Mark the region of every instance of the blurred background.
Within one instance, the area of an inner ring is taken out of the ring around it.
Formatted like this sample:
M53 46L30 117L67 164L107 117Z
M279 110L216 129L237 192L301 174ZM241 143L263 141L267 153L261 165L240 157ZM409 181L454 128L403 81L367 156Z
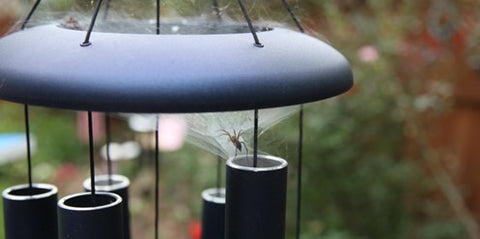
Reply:
M305 122L302 230L302 239L418 238L423 239L480 238L480 2L476 0L335 0L289 0L290 4L309 34L328 42L345 55L353 67L355 85L350 91L339 97L306 105ZM161 238L198 238L201 212L201 190L215 186L216 156L184 142L182 123L171 118L168 122L179 127L166 135L178 144L164 148L161 154L160 225ZM83 190L80 183L88 176L88 151L85 114L72 111L31 106L31 130L35 137L35 153L33 157L34 182L50 182L58 186L60 197ZM119 157L114 164L115 171L130 178L132 225L133 238L150 238L153 234L154 182L152 142L153 134L134 127L124 116L112 116L112 141L118 143L119 150L132 157ZM22 135L19 142L14 133L24 133L23 105L0 101L0 189L26 182L27 169ZM293 115L260 137L262 150L288 160L290 165L288 191L287 238L294 238L295 224L297 130L298 116ZM32 25L50 22L62 23L81 22L82 17L91 16L96 0L43 0L32 20ZM280 1L244 0L255 23L296 28ZM185 0L162 0L163 16L188 19L213 17L211 1ZM33 5L33 0L0 0L0 36L14 31ZM111 0L111 17L154 20L154 1ZM106 171L100 152L105 140L102 113L95 116L95 138L98 155L96 163L97 173ZM224 15L234 20L244 22L237 2L233 0L219 0ZM135 147L127 147L126 142L136 142ZM13 145L22 146L13 153Z

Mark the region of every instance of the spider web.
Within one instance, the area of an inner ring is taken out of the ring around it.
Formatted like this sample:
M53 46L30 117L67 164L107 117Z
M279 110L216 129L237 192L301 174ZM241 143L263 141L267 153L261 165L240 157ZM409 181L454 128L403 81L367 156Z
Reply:
M208 113L188 114L184 116L188 126L187 141L196 146L226 159L240 154L253 153L253 147L254 110L248 111L227 112L215 113ZM275 108L259 110L259 136L266 132L270 128L287 118L299 110L299 106L291 106L289 107ZM242 151L237 150L234 143L232 143L227 135L222 131L224 130L232 136L238 136L239 131L242 133L238 140L243 143L242 147ZM238 135L233 135L235 131Z
M187 126L187 134L186 141L195 146L226 159L240 154L253 153L254 110L247 111L224 112L214 113L174 114L184 120ZM259 110L258 124L259 130L259 137L269 129L285 119L296 113L299 109L299 105L286 107L265 109ZM154 131L156 127L157 114L121 114L123 117L137 121L135 131L142 132ZM224 131L228 132L231 135L242 133L238 140L242 143L242 151L236 150L235 144L231 142L229 138ZM162 114L157 116L161 118Z

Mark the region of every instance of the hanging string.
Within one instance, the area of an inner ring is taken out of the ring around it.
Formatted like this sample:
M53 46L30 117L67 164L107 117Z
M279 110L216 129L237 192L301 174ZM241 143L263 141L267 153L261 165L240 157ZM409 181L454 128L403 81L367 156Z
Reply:
M159 117L157 114L156 120L155 141L155 219L154 226L155 224L154 235L154 239L158 239L159 235L159 180L159 135L158 137L159 129ZM160 33L160 4L160 0L156 0L156 34L159 35Z
M302 190L302 175L303 141L303 133L304 113L304 109L303 104L300 106L299 119L298 152L297 173L297 194L296 215L296 238L299 239L300 237L300 230L301 212Z
M238 0L238 2L245 18L246 20L253 37L255 42L254 45L257 47L262 48L264 45L261 43L260 42L255 30L253 26L252 21L244 5L242 0Z
M301 219L301 208L302 196L301 198L302 192L302 172L303 150L303 140L304 118L304 108L303 103L300 107L299 118L299 126L298 124L299 131L298 146L297 179L297 193L296 216L296 239L300 239L301 223L300 225ZM292 10L290 6L286 1L287 0L282 0L283 5L289 13L292 19L295 23L300 32L305 33L304 29L300 23L298 19Z
M94 152L93 133L93 132L92 112L88 110L88 122L89 140L90 162L90 171L91 191L91 197L94 204L95 202L95 177L94 158Z
M24 30L25 29L27 24L37 8L41 1L42 0L37 0L30 11L23 23L21 27L21 30Z
M255 109L254 112L254 145L253 162L253 167L257 167L258 155L258 109Z
M91 33L93 30L96 20L97 17L102 4L103 0L98 0L94 13L94 15L93 15L86 35L83 43L79 44L83 47L90 46L91 44L90 39Z
M159 129L159 118L157 114L156 124L155 137L155 225L155 239L158 239L158 233L159 213L159 135L158 137Z
M213 0L213 7L215 12L218 19L219 20L221 20L221 12L219 7L218 0Z
M30 136L29 117L29 113L28 106L26 103L24 106L25 123L26 133L27 157L28 173L28 180L29 188L31 189L33 188L32 179L32 174L31 159L31 155Z
M295 23L300 32L304 33L305 32L304 29L300 23L298 19L294 13L290 6L286 1L287 0L282 0L282 2L284 6L289 13L292 19Z
M110 124L110 117L109 113L105 113L105 123L106 143L106 147L107 165L108 181L109 185L112 185L113 181L112 180L112 162L110 154L111 133Z
M30 189L34 188L33 187L32 178L31 155L30 135L29 118L29 114L28 105L24 103L25 126L26 130L26 135L27 155L28 179L28 184ZM28 14L23 23L22 22L21 30L24 30L37 8L41 1L42 0L37 0Z
M160 33L160 9L161 11L160 6L160 0L156 0L156 34L159 35Z

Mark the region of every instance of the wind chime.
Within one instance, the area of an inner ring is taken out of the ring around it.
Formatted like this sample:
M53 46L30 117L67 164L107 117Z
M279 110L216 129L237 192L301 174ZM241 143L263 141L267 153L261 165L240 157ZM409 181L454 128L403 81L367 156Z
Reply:
M344 93L352 86L352 72L346 59L332 47L306 34L288 4L282 0L284 6L301 32L280 28L269 28L254 25L242 0L238 0L238 5L247 23L214 24L201 35L195 30L202 25L174 24L180 35L161 31L160 13L160 0L157 0L155 34L137 34L93 31L103 0L98 0L87 32L67 29L57 25L46 25L27 28L27 24L41 0L37 1L19 31L0 40L0 99L24 104L27 142L29 150L29 130L28 105L33 105L76 110L88 112L90 160L90 179L83 184L87 192L67 196L57 201L57 189L54 185L32 183L30 151L28 150L28 184L8 188L3 193L5 212L6 238L61 238L129 238L128 211L128 179L108 173L105 177L95 177L92 129L92 112L169 113L191 113L254 110L253 152L232 157L226 162L226 188L204 191L203 239L223 238L232 239L285 238L287 163L283 158L258 154L258 122L260 109L301 104L324 99ZM303 108L301 106L299 132L297 216L297 239L300 233L301 171L303 125ZM158 131L156 135L155 233L158 239ZM224 131L225 135L238 150L244 147L239 139L241 133ZM217 1L212 1L220 22L222 16Z

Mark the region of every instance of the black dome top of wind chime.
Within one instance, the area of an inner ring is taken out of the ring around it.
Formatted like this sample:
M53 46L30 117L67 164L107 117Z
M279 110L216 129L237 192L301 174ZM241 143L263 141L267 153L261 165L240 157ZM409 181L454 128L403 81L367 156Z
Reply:
M281 28L260 29L257 33L264 47L253 46L250 32L241 30L249 28L234 26L216 28L214 34L137 34L106 32L92 32L92 45L85 47L79 46L85 33L81 31L66 29L56 25L44 25L23 30L0 39L0 99L27 104L69 109L117 112L159 112L170 113L244 110L300 104L332 97L347 91L352 85L352 75L349 63L339 52L322 41L301 33Z

